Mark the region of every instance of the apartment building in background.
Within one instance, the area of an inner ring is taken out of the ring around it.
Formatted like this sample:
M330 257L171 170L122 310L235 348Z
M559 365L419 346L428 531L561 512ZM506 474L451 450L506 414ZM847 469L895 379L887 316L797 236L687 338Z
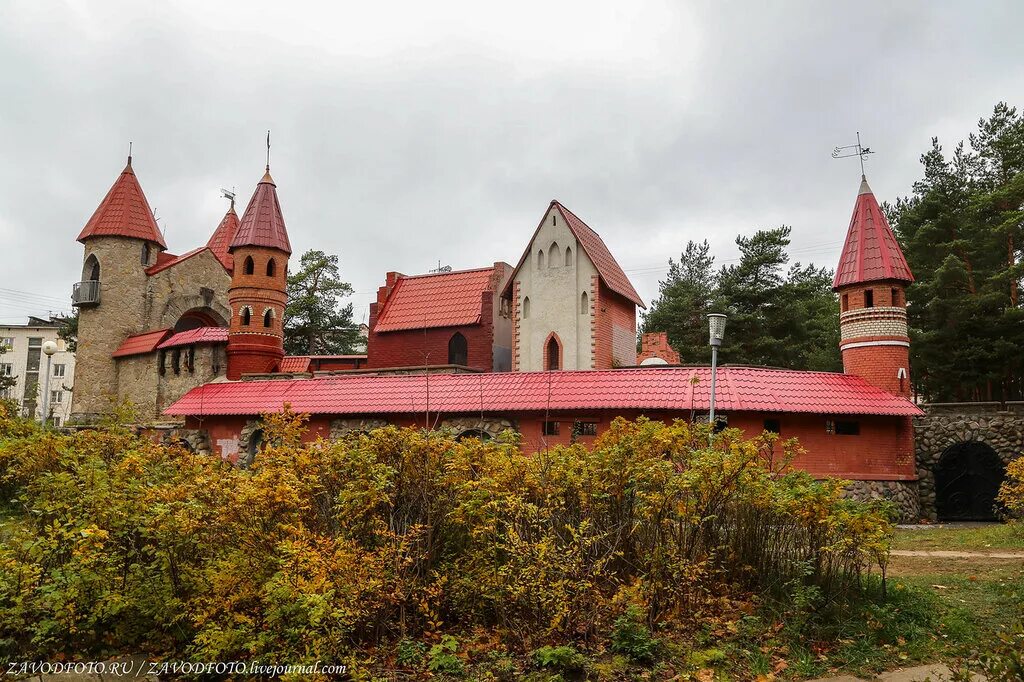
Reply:
M52 340L58 343L58 352L53 355L50 362L49 401L49 413L52 423L57 426L64 425L70 414L75 362L75 354L67 349L66 343L57 337L61 322L60 318L44 319L30 316L26 325L0 325L0 345L4 346L0 357L0 375L15 379L14 384L5 389L0 388L0 399L11 400L19 406L23 415L37 420L41 418L43 406L42 391L46 383L47 357L41 352L44 341Z

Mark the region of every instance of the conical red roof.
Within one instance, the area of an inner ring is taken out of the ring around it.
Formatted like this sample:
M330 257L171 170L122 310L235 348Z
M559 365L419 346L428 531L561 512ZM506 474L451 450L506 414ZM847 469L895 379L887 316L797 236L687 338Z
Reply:
M229 246L229 251L242 246L258 246L278 249L290 255L291 250L286 228L276 191L276 186L270 174L269 167L257 187L244 213L237 231Z
M866 282L890 280L913 282L914 278L898 243L865 178L862 175L862 181L844 246L834 278L833 289Z
M237 233L240 224L232 202L232 205L208 241L207 246L227 270L233 269L233 257L229 251L230 246Z
M132 168L130 156L127 164L77 238L81 242L90 237L105 236L116 236L147 240L158 244L161 248L166 249L166 244L161 234L147 200Z

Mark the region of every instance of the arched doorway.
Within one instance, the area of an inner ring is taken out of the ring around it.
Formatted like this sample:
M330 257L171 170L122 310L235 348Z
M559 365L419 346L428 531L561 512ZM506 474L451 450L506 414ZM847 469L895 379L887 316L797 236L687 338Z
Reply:
M1005 465L991 446L979 441L968 441L956 444L946 449L941 456L934 470L937 514L939 521L972 521L995 520L994 504L1005 473Z

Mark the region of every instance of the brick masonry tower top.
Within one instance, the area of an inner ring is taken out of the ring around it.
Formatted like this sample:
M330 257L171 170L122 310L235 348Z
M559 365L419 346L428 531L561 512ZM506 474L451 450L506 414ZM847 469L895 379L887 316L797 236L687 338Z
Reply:
M286 302L287 264L291 249L274 182L268 167L265 174L259 183L240 221L229 248L233 261L232 280L228 295L231 312L227 351L228 359L227 378L237 380L242 374L276 371L284 354L283 343L283 319Z
M841 350L845 373L861 376L876 386L897 395L910 397L909 346L905 286L913 281L912 273L889 225L863 175L853 214L832 287L840 296Z

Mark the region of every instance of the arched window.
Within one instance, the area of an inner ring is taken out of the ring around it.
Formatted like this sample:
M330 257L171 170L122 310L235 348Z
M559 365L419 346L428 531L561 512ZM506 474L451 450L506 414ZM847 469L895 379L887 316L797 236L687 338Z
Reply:
M549 256L549 267L554 268L559 266L559 257L561 252L559 247L556 241L553 241L550 247L548 252Z
M546 370L559 370L561 367L561 346L556 335L552 334L549 338L546 347Z
M141 256L141 263L148 266L150 258L150 246L148 242L142 245Z
M572 261L573 256L571 248L567 246L565 252L565 259L564 264L568 267L573 265L573 259Z
M528 319L530 315L530 300L528 296L524 298L523 303L522 319Z
M466 338L460 333L456 332L449 340L448 349L448 364L453 365L468 365L468 344Z
M86 260L83 269L83 281L100 281L100 264L95 254L90 254Z
M266 268L266 275L269 277L274 277L276 270L276 264L275 259L272 258L268 260Z
M263 316L263 327L267 328L271 327L274 317L274 312L272 308L265 309Z
M539 250L537 256L537 265L538 269L544 269L545 265L545 256L543 250Z
M254 262L251 256L247 256L244 262L244 273L248 275L254 274Z
M240 321L243 326L249 326L251 322L251 318L252 312L250 306L244 306L240 311Z
M588 315L590 311L589 308L589 298L587 292L583 292L581 295L580 304L580 315Z

